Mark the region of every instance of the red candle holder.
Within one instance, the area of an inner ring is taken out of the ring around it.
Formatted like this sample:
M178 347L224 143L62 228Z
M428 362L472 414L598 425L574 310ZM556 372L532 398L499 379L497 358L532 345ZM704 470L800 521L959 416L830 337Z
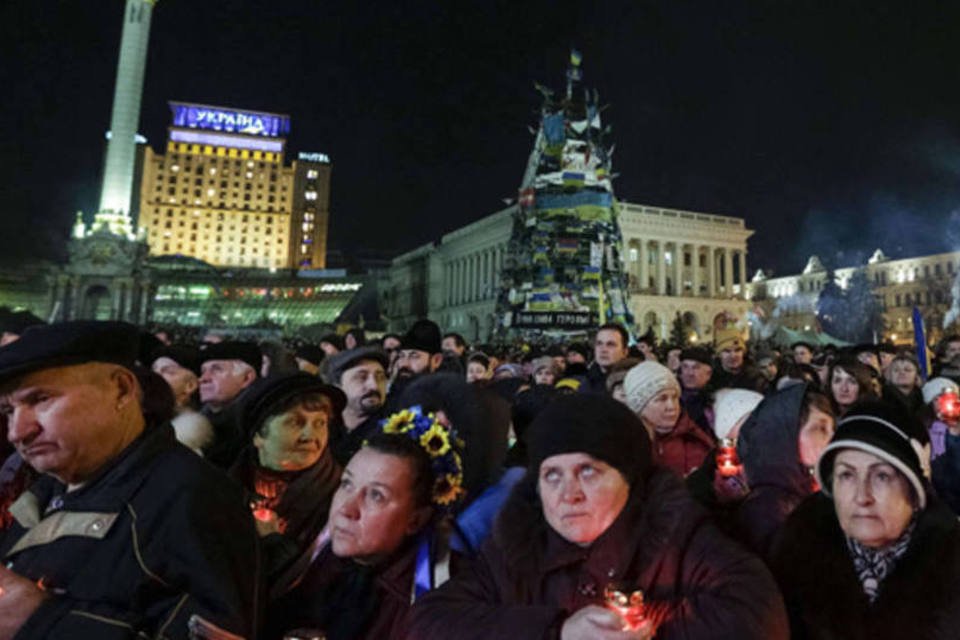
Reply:
M637 630L645 620L645 613L644 596L642 590L625 588L621 585L611 584L604 589L604 599L606 607L620 616L624 623L623 630Z
M720 442L716 456L716 466L719 473L725 477L729 477L737 475L740 471L741 467L736 448L736 440L731 438L723 438Z

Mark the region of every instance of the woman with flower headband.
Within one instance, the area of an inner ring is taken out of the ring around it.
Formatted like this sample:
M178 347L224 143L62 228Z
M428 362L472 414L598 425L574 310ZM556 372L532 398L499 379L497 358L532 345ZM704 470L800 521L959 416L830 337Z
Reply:
M280 638L290 630L302 628L321 631L327 640L398 639L406 637L405 618L413 599L420 538L430 534L430 524L442 519L463 494L463 476L457 436L433 414L423 412L418 406L398 412L381 423L381 432L371 437L348 462L331 504L326 534L328 538L295 588L268 610L266 638ZM432 568L449 570L449 556L433 558Z
M585 394L558 399L539 413L528 431L528 466L524 478L514 487L478 557L443 585L422 597L411 611L410 637L419 640L485 640L493 637L556 640L650 640L734 638L742 640L780 640L788 637L786 613L773 580L761 561L721 535L673 472L653 465L649 438L640 418L619 402L602 396Z

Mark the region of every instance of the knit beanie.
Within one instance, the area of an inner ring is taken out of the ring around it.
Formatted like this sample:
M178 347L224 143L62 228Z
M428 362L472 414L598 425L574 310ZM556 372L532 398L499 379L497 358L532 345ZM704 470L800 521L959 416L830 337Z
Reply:
M528 475L537 476L542 462L551 456L570 453L585 453L618 469L631 486L648 475L652 467L651 447L648 434L639 418L620 402L598 394L579 394L561 396L541 410L529 428L526 439L528 448Z
M824 450L815 468L816 479L825 495L831 495L831 482L835 459L838 452L847 449L856 449L875 456L892 466L905 476L917 494L920 509L925 508L927 496L924 478L929 467L929 449L925 451L919 438L913 432L918 428L903 411L892 405L879 402L869 402L852 407L850 411L837 425L837 429L832 440Z
M624 380L624 390L628 406L637 414L641 413L646 404L662 391L668 389L675 389L678 394L680 393L680 386L674 374L664 365L651 361L644 361L631 369L627 374Z
M734 327L728 327L730 328L718 329L715 334L715 347L717 352L727 349L736 348L745 348L745 344L742 332Z
M715 419L714 424L714 431L718 439L726 438L737 422L752 412L763 399L763 395L754 391L743 389L726 388L719 390L716 394L714 402Z
M714 355L711 349L705 346L695 346L691 347L688 347L682 350L680 356L680 361L691 360L696 361L712 367L714 360Z
M922 388L922 392L924 403L928 405L934 401L938 396L945 392L952 392L956 394L960 394L960 388L954 381L944 377L936 377L925 383Z

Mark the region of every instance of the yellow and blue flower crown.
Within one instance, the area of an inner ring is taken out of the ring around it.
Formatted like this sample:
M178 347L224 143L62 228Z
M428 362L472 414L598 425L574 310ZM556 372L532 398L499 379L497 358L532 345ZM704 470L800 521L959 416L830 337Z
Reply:
M457 436L455 430L444 425L439 421L434 413L424 413L421 406L415 405L397 412L380 422L382 433L405 435L418 444L428 455L435 478L432 493L432 502L443 509L449 509L464 496L462 461L457 449L462 449L463 443Z

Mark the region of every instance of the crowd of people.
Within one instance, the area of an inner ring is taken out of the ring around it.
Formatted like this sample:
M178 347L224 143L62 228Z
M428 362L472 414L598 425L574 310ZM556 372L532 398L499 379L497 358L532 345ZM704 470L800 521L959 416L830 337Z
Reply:
M426 319L373 341L360 328L310 344L254 343L211 332L196 344L175 339L175 332L104 321L41 322L27 313L0 313L0 413L5 434L0 483L0 640L49 638L378 639L801 639L958 638L960 614L960 335L943 338L928 381L910 350L883 344L836 348L799 343L782 350L748 344L736 328L718 329L712 345L663 345L647 334L635 342L619 324L600 325L590 341L475 346Z

